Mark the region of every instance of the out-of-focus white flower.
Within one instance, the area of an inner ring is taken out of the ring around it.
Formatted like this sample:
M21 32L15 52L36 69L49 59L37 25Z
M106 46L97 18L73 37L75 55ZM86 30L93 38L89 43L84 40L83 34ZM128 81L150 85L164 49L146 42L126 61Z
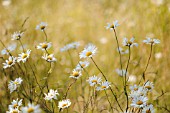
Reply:
M97 50L96 46L92 44L88 44L80 54L79 57L80 55L80 60L82 58L91 57L95 55Z
M57 96L55 95L59 95L58 91L56 90L50 89L49 93L48 94L44 93L45 97L45 98L43 99L52 101L52 99L57 99Z
M102 82L100 86L95 89L98 91L105 90L109 88L111 86L110 83L111 82L106 81L104 82Z
M127 38L124 38L123 41L123 46L127 46L131 47L136 46L137 48L138 44L133 42L135 41L133 40L135 40L133 36L129 41Z
M8 89L10 90L10 94L11 93L17 89L17 86L18 88L21 84L23 80L19 77L20 78L16 78L14 81L10 81L8 85Z
M130 82L136 82L137 79L135 75L129 75L128 80Z
M109 40L105 37L104 37L100 39L100 43L102 44L106 44L108 41Z
M118 48L120 49L117 48L118 53L120 51L121 54L125 54L129 53L129 50L127 48L126 50L120 47Z
M41 22L40 24L36 26L36 30L41 30L41 31L45 30L48 25L46 22Z
M19 32L14 32L12 36L11 35L12 39L13 40L19 40L22 36L24 33L24 32L17 31Z
M158 59L162 58L162 53L160 52L156 53L155 54L155 58Z
M3 0L2 3L3 6L9 6L11 4L11 0Z
M32 103L33 104L29 103L28 102L28 106L24 107L21 108L22 113L41 113L41 110L39 105L35 105Z
M148 90L148 91L152 91L153 87L154 89L154 84L152 82L148 81L144 84L144 88Z
M117 19L116 21L115 21L111 23L107 23L107 26L104 27L107 29L108 29L112 30L119 26L118 21Z
M147 37L146 40L143 40L144 43L149 44L156 45L154 44L159 44L160 42L160 40Z
M17 107L15 108L9 108L9 111L6 111L6 113L21 113L21 112Z
M154 109L153 105L151 104L146 106L142 109L142 113L154 113L155 112Z
M10 106L9 104L9 111L10 109L10 108L14 108L13 109L21 107L22 103L22 99L18 100L18 97L17 99L12 101L11 104Z
M164 2L164 0L151 0L152 3L158 6L163 4Z
M82 76L82 74L80 70L75 69L72 71L72 75L71 73L70 78L78 79L78 78Z
M123 76L125 75L126 71L127 70L122 69L124 70L118 69L116 69L116 71L119 76ZM122 75L122 71L123 71L123 75ZM128 75L128 72L127 73Z
M47 43L48 42L42 42L44 43L40 43L37 47L37 49L39 49L43 50L43 51L48 49L52 46L51 42Z
M3 55L7 54L5 55L9 55L9 52L11 52L15 50L17 45L18 44L14 43L12 44L6 48L1 51L1 54Z
M59 101L58 105L59 109L62 109L67 108L71 105L71 101L68 99L60 101Z
M25 63L26 62L30 55L31 51L32 50L28 50L24 53L19 54L19 56L17 60L17 62L23 61L21 62Z
M54 56L54 54L51 54L47 55L49 54L45 54L41 57L44 59L48 62L55 62L57 60Z
M74 42L70 43L66 45L62 48L59 50L62 52L67 51L71 49L77 49L80 45L80 43L78 42Z
M134 97L132 100L131 106L137 108L141 108L145 106L146 106L146 104L148 100L148 98L144 96L138 96L140 97L136 96L138 97Z
M4 65L3 68L5 69L10 67L14 65L16 61L17 58L12 56L9 56L9 59L5 61L6 62L2 64Z
M89 79L87 81L89 82L90 86L94 86L95 85L100 84L101 80L102 80L101 77L98 77L94 75L94 76L89 77Z
M79 61L79 62L76 67L77 70L82 70L84 68L88 67L90 63L87 61Z

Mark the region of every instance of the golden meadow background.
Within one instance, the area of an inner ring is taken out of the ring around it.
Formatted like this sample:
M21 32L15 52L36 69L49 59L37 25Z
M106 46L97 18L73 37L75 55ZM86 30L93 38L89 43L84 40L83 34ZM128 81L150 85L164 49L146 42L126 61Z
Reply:
M74 67L72 67L70 58L67 52L60 52L60 48L66 44L75 41L79 41L81 45L77 52L83 51L82 50L86 44L91 43L95 44L98 48L98 52L94 59L110 81L120 88L119 90L123 90L120 78L114 70L119 67L119 55L116 49L116 41L113 33L104 28L107 22L111 22L115 20L119 20L120 25L117 29L117 32L120 43L124 37L130 38L134 36L140 47L132 49L132 57L130 62L129 75L136 75L137 81L128 85L131 85L138 82L141 74L146 64L149 54L150 46L142 43L142 41L147 36L160 39L161 41L160 45L155 45L150 64L148 69L146 78L154 82L155 88L151 96L152 100L151 101L156 109L156 101L153 100L161 94L161 90L166 91L170 91L169 84L170 86L170 45L169 47L170 39L170 0L12 0L10 4L5 3L4 1L0 0L0 38L5 44L7 46L17 41L11 41L11 36L14 32L19 30L24 20L29 17L24 27L25 33L21 40L25 44L27 48L32 50L31 57L31 64L35 66L35 69L40 82L48 71L49 65L41 58L42 52L41 50L36 50L35 46L44 41L44 36L43 32L34 29L41 21L49 23L46 32L48 36L48 41L52 42L53 47L49 52L54 52L55 56L58 60L55 64L53 71L50 77L50 88L58 89L61 95L64 93L69 83L69 74L76 65L79 59L76 51L71 51ZM0 75L1 82L0 83L0 94L1 108L6 110L9 103L11 102L12 98L7 98L4 92L4 86L6 79L2 72L2 65L0 65L1 72ZM71 90L69 96L73 104L73 111L78 111L78 107L75 106L76 98L81 101L82 99L80 95L82 92L81 87L78 87L80 82L79 80ZM169 93L167 93L159 99L158 106L164 106L165 104L170 107L170 97ZM99 72L92 63L87 69L90 75L100 75ZM12 53L16 56L21 52L19 43L16 50L16 51ZM125 68L128 57L127 55L123 55L123 64ZM86 75L84 73L83 80L83 85L88 86ZM164 110L157 109L157 111L164 113ZM99 102L98 106L103 106L102 99L101 100L101 105ZM0 45L0 49L2 50L4 46ZM121 103L125 101L120 99ZM118 96L121 92L117 92ZM4 61L0 60L1 64ZM6 55L4 58L8 58ZM86 89L84 91L86 95Z

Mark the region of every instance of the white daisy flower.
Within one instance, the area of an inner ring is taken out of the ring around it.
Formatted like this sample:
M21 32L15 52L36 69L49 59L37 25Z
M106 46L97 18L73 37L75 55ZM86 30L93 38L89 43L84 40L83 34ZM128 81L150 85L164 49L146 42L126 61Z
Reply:
M122 69L123 70L120 69L116 69L116 71L119 76L123 76L126 74L124 73L128 74L128 72L126 73L126 70ZM122 75L122 71L123 71L123 75Z
M127 48L126 50L120 47L118 48L120 49L117 48L118 53L119 52L119 50L122 55L124 54L128 54L129 52L129 50Z
M94 86L95 85L100 84L101 80L102 80L101 77L98 77L94 75L94 76L89 77L89 79L87 81L89 82L90 86Z
M71 101L68 99L60 101L59 101L58 105L59 109L62 109L67 108L71 105Z
M79 57L80 55L80 59L83 58L90 57L94 56L97 50L96 46L92 44L88 44L80 54Z
M160 42L160 40L147 37L146 40L143 40L144 43L149 44L156 45L154 44L159 44Z
M142 109L142 113L154 113L155 112L154 109L153 105L151 104L146 106Z
M21 111L18 111L20 110L16 107L17 108L9 108L9 111L6 111L6 113L21 113Z
M148 90L148 91L152 91L153 87L154 89L154 84L152 82L148 81L144 84L144 88Z
M71 49L77 49L80 45L80 43L78 42L73 42L71 43L66 45L62 48L59 50L62 52L67 51Z
M45 98L43 99L52 101L52 99L57 99L57 96L55 95L59 95L58 91L56 90L50 89L49 93L48 94L44 93L45 97Z
M13 40L19 40L22 36L24 33L24 32L17 31L19 32L14 32L12 36L11 35L12 39Z
M19 77L20 78L16 78L14 81L10 81L8 85L8 89L10 90L10 94L11 93L17 89L17 86L18 88L21 84L23 80Z
M119 26L118 21L117 19L116 21L115 21L111 23L107 23L107 26L104 27L107 29L108 29L112 30Z
M48 49L52 46L51 42L47 43L48 42L42 42L44 43L40 43L37 47L37 49L39 49L43 50L43 51Z
M136 46L137 48L138 44L136 43L134 43L134 37L133 37L129 40L126 38L123 39L123 46L130 46L131 47Z
M14 43L12 44L6 48L1 51L1 54L3 55L7 54L5 55L9 55L9 52L11 52L15 50L17 45L18 44Z
M136 82L137 81L137 77L134 75L129 75L128 80L130 82Z
M80 70L74 69L71 74L70 77L71 78L77 79L82 76L82 74Z
M131 85L130 88L131 91L137 91L138 90L140 86L139 86L135 84L136 85Z
M134 97L132 100L131 106L137 108L142 108L142 107L146 106L146 105L148 98L144 96L140 96L138 97Z
M33 104L29 103L28 102L28 106L24 107L21 108L22 113L41 113L41 110L39 105L35 105L32 103Z
M105 90L109 88L111 86L110 83L111 82L106 81L104 82L102 82L100 86L95 89L98 91Z
M138 87L138 85L135 89L135 86L133 90L132 88L130 95L128 96L132 98L132 99L140 96L146 96L147 94L147 90L145 88L141 87Z
M17 62L23 61L21 62L25 63L26 62L30 55L31 51L32 50L28 50L24 53L19 54L19 56L17 60Z
M40 24L36 26L36 30L41 30L41 31L45 30L48 25L46 22L41 22Z
M49 54L45 54L41 57L44 59L48 62L55 62L57 60L54 56L54 54L51 54L47 55Z
M79 62L76 67L77 70L82 70L84 68L88 67L90 63L87 61L79 61Z
M10 106L9 104L9 109L12 108L14 109L17 108L21 107L22 103L22 99L18 100L18 97L17 99L12 101L11 104Z
M5 69L10 67L14 65L17 59L16 57L10 56L9 55L9 59L5 61L6 62L2 64L4 65L3 68Z

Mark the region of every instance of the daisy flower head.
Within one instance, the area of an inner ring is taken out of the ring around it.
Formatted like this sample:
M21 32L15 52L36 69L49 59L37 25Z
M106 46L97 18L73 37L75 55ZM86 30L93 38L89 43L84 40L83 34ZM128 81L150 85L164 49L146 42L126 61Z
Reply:
M62 48L59 50L62 52L67 51L71 49L77 49L80 45L80 43L78 42L73 42L71 43L66 45Z
M146 40L143 40L144 43L149 44L156 45L154 44L159 44L160 42L160 40L159 39L155 39L148 37L146 37Z
M14 109L17 108L21 107L22 103L22 99L18 100L18 97L17 99L12 101L11 104L10 106L9 104L9 109L12 108Z
M44 43L40 43L37 47L37 49L39 49L43 50L43 51L48 49L52 46L51 42L47 43L48 42L42 42Z
M88 67L90 63L87 61L79 61L79 62L76 67L77 70L82 70L84 68Z
M48 62L54 62L58 60L54 57L54 54L45 54L41 57L44 59Z
M101 85L96 88L97 91L105 90L109 88L111 86L110 83L111 82L106 81L104 82L102 82Z
M133 37L129 40L126 38L123 39L123 46L127 46L131 47L136 46L137 48L138 44L134 42L135 38Z
M152 91L153 87L154 89L154 84L152 82L148 81L144 84L144 88L148 91Z
M60 101L59 100L58 107L60 109L68 108L71 104L71 101L68 99Z
M12 39L13 40L20 40L20 39L24 33L25 32L17 31L19 32L14 32L12 36L11 35Z
M134 97L132 100L131 106L137 108L141 108L145 106L146 106L146 104L148 100L148 98L144 96L136 96L138 97Z
M15 50L17 45L18 44L14 43L12 44L6 48L1 51L1 54L3 55L7 54L5 55L9 55L9 53Z
M55 99L56 101L57 97L56 95L60 95L59 94L57 90L49 89L51 90L47 93L49 94L44 93L45 97L45 98L43 99L52 101L52 99Z
M8 89L10 90L10 94L11 93L17 89L17 86L18 88L21 84L23 80L19 77L20 78L16 78L14 81L10 81L8 85Z
M17 62L23 61L21 62L25 63L30 56L31 50L28 50L24 53L19 54L19 56L17 60Z
M21 108L22 113L41 113L41 110L39 105L36 105L32 103L33 104L29 103L27 104L29 105Z
M118 53L119 52L119 50L122 55L124 54L128 54L129 52L129 50L127 48L126 50L120 47L118 48L117 49Z
M74 69L71 74L70 77L71 78L77 79L82 76L82 74L80 70Z
M124 76L126 72L126 70L123 69L121 70L121 69L116 69L116 72L119 76ZM122 72L123 72L123 73ZM127 73L128 74L128 73ZM123 75L122 74L123 74Z
M115 28L119 26L118 20L115 21L111 23L107 23L107 26L105 26L106 29L110 29L110 31L114 30Z
M154 113L155 112L154 109L153 105L151 104L146 106L142 109L142 113Z
M134 89L132 89L129 97L133 98L131 99L141 96L146 96L147 94L147 90L144 88L140 86L136 86L138 87L134 87Z
M14 65L17 59L16 57L10 56L9 56L8 60L4 61L6 62L2 64L5 65L3 67L4 69L9 68Z
M90 58L96 54L97 50L96 46L92 44L88 44L80 54L79 53L80 59L90 57Z
M44 31L48 25L46 22L41 22L40 24L36 26L36 30L39 30Z
M101 77L98 77L94 75L94 76L89 77L89 79L87 81L89 82L90 86L93 86L101 83L102 80Z
M21 112L17 107L15 108L9 108L9 111L6 111L6 113L21 113Z

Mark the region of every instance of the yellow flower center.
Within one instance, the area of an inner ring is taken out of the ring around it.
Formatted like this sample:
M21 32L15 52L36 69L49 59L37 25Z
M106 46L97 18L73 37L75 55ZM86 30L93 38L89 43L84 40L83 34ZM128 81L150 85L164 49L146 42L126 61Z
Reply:
M143 102L139 100L136 104L138 105L142 105L143 103Z
M110 28L114 28L114 24L113 23L110 27Z
M68 106L67 105L67 104L63 104L62 107Z
M133 43L130 41L127 43L130 45Z
M52 57L51 56L47 56L48 61L49 60L52 60Z
M105 89L107 87L105 86L101 86L102 89Z
M79 73L77 72L73 72L73 74L71 74L75 77L78 77L79 75Z
M47 44L42 44L42 48L46 49L48 46Z
M81 64L82 67L85 67L85 64Z
M34 109L30 107L27 111L29 113L35 112L34 111Z
M18 113L18 111L17 110L13 110L12 113Z
M42 26L40 27L42 31L43 30L45 29L45 26Z
M94 82L97 83L97 80L92 80L93 84Z
M14 62L12 61L8 61L8 63L6 64L10 65Z
M13 108L15 108L19 105L17 104L15 104L14 103Z
M145 89L146 87L149 91L151 88L151 86L145 86Z
M93 52L89 51L87 53L86 51L86 56L89 56L93 54L91 53Z
M25 58L29 55L25 54L23 54L22 58L24 59Z
M134 91L137 91L138 89L139 88L134 88Z
M151 113L150 109L145 111L147 112L145 113Z
M16 85L20 83L18 82L14 82L15 85L16 83Z
M152 44L155 42L152 40L149 42Z

